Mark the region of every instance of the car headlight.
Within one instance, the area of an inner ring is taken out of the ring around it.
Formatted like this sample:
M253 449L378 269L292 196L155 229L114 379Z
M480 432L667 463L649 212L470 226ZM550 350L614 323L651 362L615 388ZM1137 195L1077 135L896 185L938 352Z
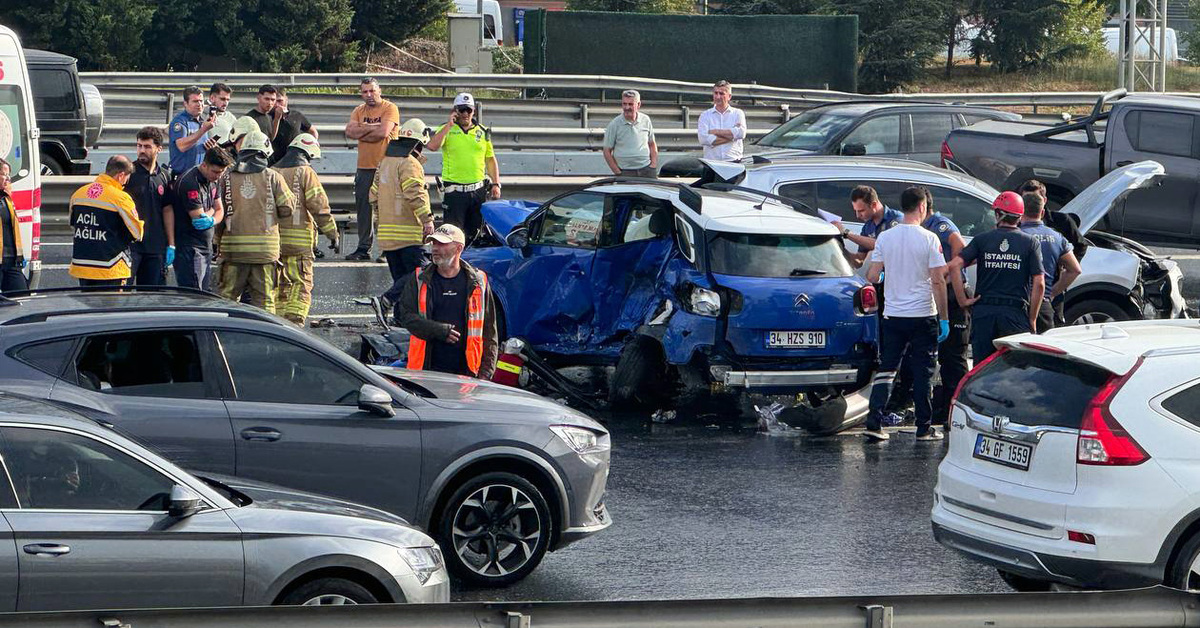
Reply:
M442 569L444 565L443 555L437 546L398 548L398 552L402 558L410 567L416 576L419 583L423 585L436 573Z
M697 286L693 286L688 297L689 310L694 313L703 316L715 317L719 315L721 310L721 297L717 292Z
M589 429L567 425L552 425L549 429L578 454L594 453L610 449L609 443L603 441L597 433Z

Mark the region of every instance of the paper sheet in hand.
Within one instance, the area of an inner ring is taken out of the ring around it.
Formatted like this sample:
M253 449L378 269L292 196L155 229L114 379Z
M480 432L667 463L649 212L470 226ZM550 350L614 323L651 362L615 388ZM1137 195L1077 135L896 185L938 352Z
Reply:
M830 223L832 223L842 220L839 216L835 214L818 208L817 211L819 217L824 220Z

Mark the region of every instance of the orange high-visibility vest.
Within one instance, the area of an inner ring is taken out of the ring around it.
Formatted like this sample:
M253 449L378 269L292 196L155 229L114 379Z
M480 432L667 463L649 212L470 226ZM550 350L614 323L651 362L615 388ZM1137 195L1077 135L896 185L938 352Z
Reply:
M466 346L466 359L469 370L477 376L481 367L484 348L483 338L484 316L484 293L487 288L487 277L483 271L477 271L480 278L480 285L473 290L468 299ZM424 369L427 342L412 334L410 338L407 365L407 369L418 370ZM419 314L423 317L427 317L427 300L428 284L420 282L419 277L421 270L416 269L416 279L419 286L418 305Z

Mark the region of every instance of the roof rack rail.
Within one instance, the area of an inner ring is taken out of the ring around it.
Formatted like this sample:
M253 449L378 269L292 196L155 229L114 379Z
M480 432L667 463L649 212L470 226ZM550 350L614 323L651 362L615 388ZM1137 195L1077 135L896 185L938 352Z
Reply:
M623 176L614 176L599 179L592 182L589 186L632 183L637 184L654 185L674 188L679 192L680 200L686 205L698 213L702 213L702 198L688 184L672 182L654 178Z
M218 295L194 288L174 286L129 285L131 286L73 286L50 288L40 288L6 292L0 299L11 301L16 301L11 297L25 297L46 294L117 292L155 292L187 294L197 296L202 296L217 300L225 300ZM6 304L0 301L0 305Z
M817 216L817 212L802 201L747 187L727 183L713 182L702 185L703 189L708 189L716 191L735 191L748 193L768 199L774 200L788 206L801 213L815 217ZM761 209L761 204L757 207Z
M18 316L0 323L0 327L6 327L34 323L40 323L57 317L121 313L128 313L132 310L113 307L98 307L73 310L68 310L49 312L38 312ZM166 306L153 308L152 312L178 312L222 314L230 318L234 318L275 323L281 323L280 319L264 311L257 311L250 309L233 308L222 310L201 306Z

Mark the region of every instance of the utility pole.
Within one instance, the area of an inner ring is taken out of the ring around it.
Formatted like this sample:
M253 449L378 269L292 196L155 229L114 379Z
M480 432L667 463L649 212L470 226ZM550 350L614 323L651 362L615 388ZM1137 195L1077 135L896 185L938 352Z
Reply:
M1167 0L1121 0L1119 18L1118 75L1118 86L1133 92L1139 91L1166 92L1166 30ZM1139 47L1145 54L1139 56Z

